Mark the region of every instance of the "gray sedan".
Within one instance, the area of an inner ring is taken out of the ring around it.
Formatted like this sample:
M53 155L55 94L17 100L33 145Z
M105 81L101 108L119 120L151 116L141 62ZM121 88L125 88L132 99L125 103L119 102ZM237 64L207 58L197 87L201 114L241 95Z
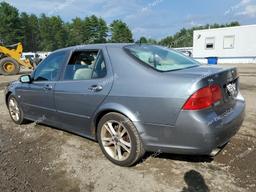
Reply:
M197 155L214 155L221 147L225 145L238 130L243 122L244 116L245 102L239 91L239 76L236 68L225 68L200 64L194 60L176 51L159 46L139 44L96 44L71 47L55 51L42 61L31 75L24 75L17 81L10 84L6 89L6 102L12 119L16 124L21 124L27 121L34 121L62 129L97 141L106 157L112 162L121 166L131 166L140 160L146 151L169 153Z

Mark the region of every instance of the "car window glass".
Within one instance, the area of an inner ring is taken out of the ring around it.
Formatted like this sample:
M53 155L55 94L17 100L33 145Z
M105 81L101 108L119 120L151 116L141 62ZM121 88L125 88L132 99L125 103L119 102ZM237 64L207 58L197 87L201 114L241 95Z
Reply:
M107 71L106 69L106 65L104 59L103 54L100 50L100 54L99 52L98 56L94 69L93 73L92 78L104 78L102 77L106 76Z
M95 51L78 51L74 53L73 54L66 68L64 75L64 80L86 80L94 78L99 78L105 76L106 72L106 69L102 53L101 51L97 51L93 50Z
M53 81L57 80L59 72L60 72L61 66L65 60L66 53L64 52L57 52L59 53L54 53L50 55L37 67L33 77L34 81Z
M185 68L199 65L200 64L196 61L176 51L158 46L150 45L132 45L130 46L126 46L125 49L134 57L138 60L151 67L157 70L161 71L165 71L176 70Z

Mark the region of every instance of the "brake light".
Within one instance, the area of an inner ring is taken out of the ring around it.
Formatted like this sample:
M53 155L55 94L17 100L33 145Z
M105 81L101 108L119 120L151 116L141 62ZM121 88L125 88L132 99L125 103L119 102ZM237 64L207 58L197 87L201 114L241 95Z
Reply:
M210 107L211 106L215 103L222 99L222 94L221 89L218 85L214 84L200 89L197 91L188 99L183 107L183 110L198 110Z

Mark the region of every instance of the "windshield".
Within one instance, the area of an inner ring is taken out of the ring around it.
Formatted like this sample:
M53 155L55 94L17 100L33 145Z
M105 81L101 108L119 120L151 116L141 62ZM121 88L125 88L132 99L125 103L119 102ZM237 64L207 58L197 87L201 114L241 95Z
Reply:
M145 45L137 44L135 45L130 45L125 47L125 48L129 53L142 62L150 66L159 71L166 71L177 70L192 67L197 66L200 64L198 62L184 55L183 54L170 49L165 48L160 46L150 45Z

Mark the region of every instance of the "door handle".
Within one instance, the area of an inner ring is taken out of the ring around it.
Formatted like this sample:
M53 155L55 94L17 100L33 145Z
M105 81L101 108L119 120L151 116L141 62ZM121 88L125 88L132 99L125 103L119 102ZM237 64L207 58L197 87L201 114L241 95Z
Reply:
M53 89L52 85L46 84L48 85L45 85L43 89L47 91L49 91Z
M87 89L91 90L89 91L98 92L100 91L104 88L100 85L93 85Z

